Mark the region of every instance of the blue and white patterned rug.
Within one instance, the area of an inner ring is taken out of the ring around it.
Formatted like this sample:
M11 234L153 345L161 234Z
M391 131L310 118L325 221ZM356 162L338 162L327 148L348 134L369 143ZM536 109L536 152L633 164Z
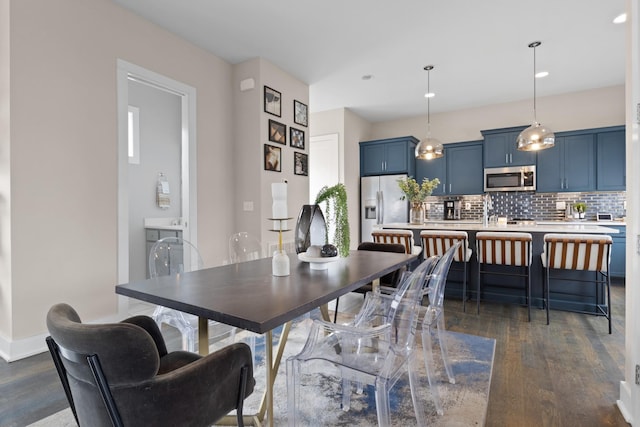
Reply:
M449 354L456 383L450 385L443 370L437 339L434 339L434 349L437 384L445 415L437 416L424 371L421 376L422 387L420 397L423 401L427 426L483 426L485 423L495 349L495 340L482 337L447 331ZM377 426L375 399L372 387L365 388L363 395L352 393L350 410L346 412L340 409L341 397L340 382L328 370L315 377L314 382L303 387L302 426ZM286 358L300 351L306 339L311 320L307 319L295 324L290 333L274 387L274 424L279 427L287 424ZM407 376L398 380L390 395L392 425L405 427L416 425ZM256 346L256 368L254 374L257 383L255 391L245 402L244 413L248 415L255 412L263 393L265 380L264 361L264 339L258 339ZM48 417L35 423L29 427L59 427L76 426L69 408Z
M456 383L450 384L443 369L437 337L433 339L436 370L435 376L444 412L442 416L437 416L422 363L422 374L420 380L422 384L420 397L424 405L426 424L437 426L483 426L485 423L495 349L495 339L487 338L448 331L446 335L451 364ZM375 398L372 386L366 388L361 396L353 392L351 398L351 409L347 412L341 410L341 384L328 368L321 375L317 375L313 381L302 388L302 426L377 426ZM310 320L306 319L292 328L285 350L285 354L276 379L274 390L274 424L278 426L287 425L286 358L300 351L306 339ZM390 400L392 426L416 426L416 422L407 375L399 380L391 391ZM254 374L257 383L256 390L245 402L245 414L255 413L264 385L264 370L259 341L256 351L258 366ZM420 341L417 348L421 349Z

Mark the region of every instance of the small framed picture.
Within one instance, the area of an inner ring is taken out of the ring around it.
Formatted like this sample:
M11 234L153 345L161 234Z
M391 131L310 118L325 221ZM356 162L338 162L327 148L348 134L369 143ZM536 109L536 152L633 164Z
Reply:
M273 120L269 120L268 139L270 141L286 145L286 125L280 123Z
M280 117L281 115L281 93L267 86L264 86L264 111L270 114Z
M294 174L299 175L308 176L308 155L300 152L294 152Z
M264 169L270 171L281 172L281 147L273 146L268 144L264 144Z
M291 127L290 128L290 143L289 141L290 146L296 148L300 149L304 149L305 147L305 136L304 131Z
M308 125L308 110L307 105L294 99L294 122L299 125L307 127Z

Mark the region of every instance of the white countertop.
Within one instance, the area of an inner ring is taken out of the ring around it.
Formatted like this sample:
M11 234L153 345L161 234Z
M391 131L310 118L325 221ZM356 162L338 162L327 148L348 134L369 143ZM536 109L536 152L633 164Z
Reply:
M555 221L542 222L534 224L510 225L492 225L485 227L480 222L456 221L430 221L423 224L395 223L382 224L376 227L382 228L397 229L412 229L416 230L431 229L476 231L510 231L527 232L550 233L567 233L608 234L615 234L619 233L619 229L598 225L603 223L594 221L588 222L586 221L577 223L573 222ZM623 225L625 224L613 221L609 225Z
M183 230L186 228L182 222L181 218L173 218L170 217L166 218L144 218L144 228L147 229L177 230Z

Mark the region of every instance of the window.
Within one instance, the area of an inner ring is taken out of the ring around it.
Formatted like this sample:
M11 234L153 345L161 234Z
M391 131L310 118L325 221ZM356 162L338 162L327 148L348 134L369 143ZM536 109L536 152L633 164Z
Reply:
M139 109L138 107L128 106L128 159L130 164L140 164L140 154Z

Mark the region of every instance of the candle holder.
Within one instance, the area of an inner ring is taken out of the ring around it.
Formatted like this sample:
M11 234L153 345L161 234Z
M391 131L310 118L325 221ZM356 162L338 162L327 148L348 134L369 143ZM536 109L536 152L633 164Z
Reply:
M278 224L277 229L272 229L268 231L278 232L278 250L274 252L272 260L272 276L286 276L290 275L290 260L284 249L282 241L282 233L290 230L282 228L283 224L283 221L291 220L293 218L266 218L271 221L274 221L274 225Z

